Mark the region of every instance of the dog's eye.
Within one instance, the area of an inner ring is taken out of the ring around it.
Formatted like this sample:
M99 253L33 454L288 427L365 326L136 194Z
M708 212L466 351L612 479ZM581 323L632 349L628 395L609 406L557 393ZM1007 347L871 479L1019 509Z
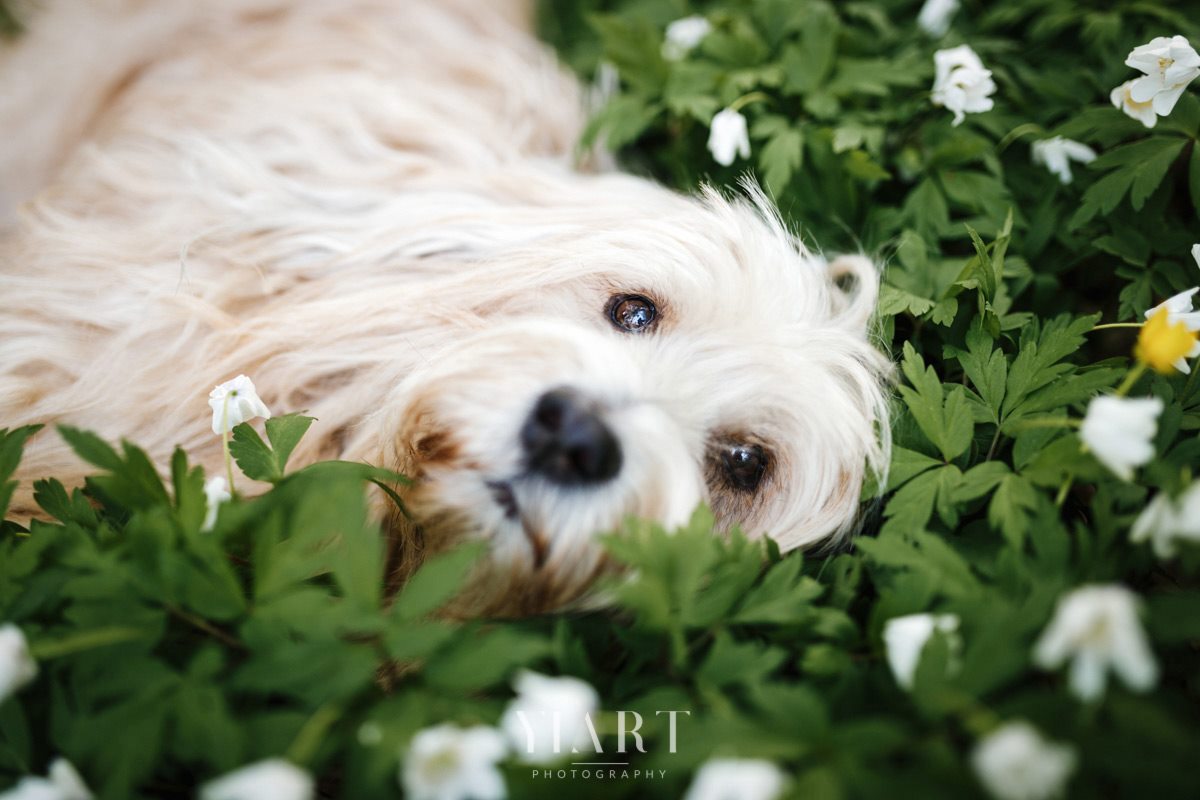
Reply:
M725 445L721 448L719 456L725 479L730 487L738 491L749 492L755 491L762 479L767 467L768 457L762 446L737 444L738 445Z
M610 300L608 306L608 315L612 323L621 330L632 333L640 333L650 329L656 320L658 315L657 309L653 301L643 295L617 295Z

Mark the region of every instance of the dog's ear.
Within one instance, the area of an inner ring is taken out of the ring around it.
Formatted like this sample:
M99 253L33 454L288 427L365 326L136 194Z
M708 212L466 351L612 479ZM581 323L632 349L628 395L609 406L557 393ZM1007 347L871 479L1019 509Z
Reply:
M843 255L835 258L828 264L829 276L837 289L836 316L848 328L865 334L876 309L879 293L880 271L872 261L861 255Z

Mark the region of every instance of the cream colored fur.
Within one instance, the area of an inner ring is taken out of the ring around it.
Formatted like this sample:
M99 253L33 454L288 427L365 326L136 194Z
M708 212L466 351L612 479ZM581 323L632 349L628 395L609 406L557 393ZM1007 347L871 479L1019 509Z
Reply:
M489 536L497 566L477 605L493 610L552 608L578 596L603 566L591 539L630 513L678 523L703 499L723 513L722 523L773 535L788 549L820 542L852 528L864 474L887 464L886 360L867 340L878 276L867 260L848 256L828 264L785 232L765 198L683 197L636 177L577 172L571 157L583 123L579 89L532 37L521 4L419 0L208 0L55 2L31 18L31 32L0 57L0 215L8 214L0 244L0 426L66 422L139 443L160 460L177 444L215 471L221 444L210 430L206 396L214 384L246 372L275 412L304 411L319 418L295 456L296 464L334 457L382 463L418 478L406 497L418 524L394 520L407 564L463 536ZM626 454L620 476L598 489L564 489L524 476L516 434L538 395L561 384L582 390L602 407ZM715 435L749 435L774 452L767 482L755 497L731 497L706 477L706 454ZM87 471L50 429L33 440L20 474L17 511L32 512L29 480L49 474L76 481ZM658 330L645 336L617 332L603 313L610 294L649 294L663 310ZM512 478L521 519L506 519L486 485ZM857 286L848 296L832 280L848 272Z

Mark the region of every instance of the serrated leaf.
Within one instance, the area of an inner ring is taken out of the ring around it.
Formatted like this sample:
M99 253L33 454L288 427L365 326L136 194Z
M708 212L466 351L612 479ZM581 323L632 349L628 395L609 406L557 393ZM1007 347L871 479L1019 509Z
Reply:
M485 542L470 542L444 553L429 558L405 584L393 605L392 613L399 618L409 620L422 617L438 609L460 591L471 570L479 561L487 550Z
M95 434L65 425L59 425L58 429L59 433L77 455L89 463L112 472L120 471L123 466L123 462L116 450Z
M893 448L891 464L888 476L888 490L892 491L918 475L931 469L941 466L941 462L920 453L898 446Z
M783 192L792 176L802 166L804 139L803 131L798 128L788 128L774 134L759 152L758 160L765 184L777 195Z
M283 477L279 469L273 452L249 423L241 423L233 428L229 451L243 473L253 480L275 482Z
M279 475L284 475L287 462L294 449L316 419L296 413L273 417L265 422L265 428L273 453L276 469Z

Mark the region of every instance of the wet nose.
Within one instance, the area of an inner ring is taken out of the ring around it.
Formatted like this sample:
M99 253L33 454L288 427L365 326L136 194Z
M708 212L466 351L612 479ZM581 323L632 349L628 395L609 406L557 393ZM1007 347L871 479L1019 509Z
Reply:
M529 470L555 483L563 485L597 484L610 480L619 472L622 456L619 442L590 401L579 392L568 388L558 388L540 396L522 428L520 437Z

